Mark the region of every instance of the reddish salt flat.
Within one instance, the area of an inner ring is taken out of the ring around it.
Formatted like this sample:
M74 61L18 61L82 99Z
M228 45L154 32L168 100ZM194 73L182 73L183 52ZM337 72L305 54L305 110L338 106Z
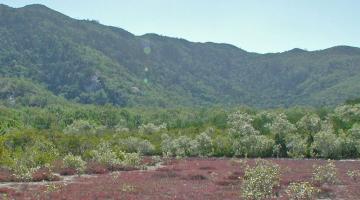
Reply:
M163 167L154 170L140 171L126 171L79 177L74 177L65 181L38 183L16 183L0 184L0 196L6 197L12 199L111 199L142 200L151 199L204 200L202 199L214 200L241 199L241 179L244 173L244 162L234 162L229 159L211 158L206 159L194 158L175 160L168 161ZM331 186L321 186L321 197L333 199L360 199L360 183L354 181L345 174L349 170L360 169L360 161L335 161L336 165L338 169L339 183ZM281 186L278 190L280 195L279 199L287 199L284 191L286 187L290 182L299 181L311 181L313 165L318 165L326 162L321 160L291 160L285 159L281 160L273 159L268 159L280 165L282 174L281 181ZM255 160L248 160L247 164L252 165Z

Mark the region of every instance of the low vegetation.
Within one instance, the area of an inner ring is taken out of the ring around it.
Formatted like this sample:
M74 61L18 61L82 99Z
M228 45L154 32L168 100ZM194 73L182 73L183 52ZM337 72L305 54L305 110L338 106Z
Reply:
M290 184L286 190L287 195L290 200L311 200L315 198L317 193L319 192L319 189L318 189L308 182L293 182L295 183L290 183Z
M274 190L275 188L280 186L280 170L279 166L263 160L257 160L254 167L246 167L245 174L243 179L242 192L242 196L244 199L255 200L261 200L270 199L275 197Z
M121 167L139 167L142 156L162 155L168 157L203 157L218 156L255 158L260 157L317 158L335 159L346 158L357 158L360 154L360 104L345 104L332 109L291 108L287 109L260 110L243 107L234 110L217 108L184 110L172 109L162 109L149 110L122 108L115 107L108 105L102 107L96 106L51 106L42 108L36 107L16 107L0 106L1 129L0 142L1 167L11 169L18 180L31 180L30 174L46 165L52 165L57 161L71 155L86 162L99 163L109 170ZM318 168L313 180L330 183L335 181L325 173L331 173L331 162L326 169ZM82 173L83 169L76 173Z

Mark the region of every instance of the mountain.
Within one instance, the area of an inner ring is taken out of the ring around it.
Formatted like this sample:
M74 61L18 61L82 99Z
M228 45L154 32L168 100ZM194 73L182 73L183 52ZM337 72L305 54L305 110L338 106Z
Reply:
M206 43L196 43L185 40L152 34L136 36L120 28L102 25L96 21L86 20L76 20L41 5L31 5L20 8L13 8L0 4L0 85L11 82L12 87L5 87L0 90L0 97L5 101L18 101L29 96L29 88L24 90L24 86L35 88L31 94L34 99L47 97L54 99L68 100L88 104L104 104L109 103L121 106L154 106L169 107L173 106L228 105L244 104L259 107L272 107L302 105L335 105L348 99L360 96L360 48L345 46L339 46L317 51L308 51L296 49L280 53L259 54L249 52L228 44Z

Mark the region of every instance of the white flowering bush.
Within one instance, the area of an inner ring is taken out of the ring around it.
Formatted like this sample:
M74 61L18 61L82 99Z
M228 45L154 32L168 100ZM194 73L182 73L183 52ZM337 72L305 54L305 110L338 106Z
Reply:
M351 129L348 130L348 132L351 138L355 140L359 140L360 142L360 123L356 123L352 125Z
M170 157L174 155L174 151L172 143L172 138L167 134L162 134L161 139L162 140L161 144L161 148L163 155L163 156L168 157Z
M360 118L360 104L357 104L353 105L345 105L337 107L334 111L336 117L347 123L353 121L358 121Z
M105 142L103 141L98 145L96 150L91 151L92 160L98 163L105 165L107 168L112 169L116 169L116 167L120 166L135 167L139 167L141 163L141 157L139 153L124 153L123 151L119 150L113 150L109 142Z
M115 165L120 165L122 161L119 157L118 159L118 154L114 151L112 149L110 143L106 142L101 142L97 147L97 149L96 150L92 150L91 153L92 160L99 163L107 166L108 167L117 166Z
M68 168L75 169L78 175L80 175L84 173L86 166L86 162L82 160L81 156L75 156L71 154L67 154L63 159L63 164L65 168Z
M76 120L71 124L69 125L62 131L66 134L92 134L96 133L96 129L97 127L89 122L84 120Z
M202 157L212 156L214 151L213 143L211 137L206 133L208 132L204 132L196 136L195 141L192 142L192 146L195 146L192 148L195 148L194 153L195 154Z
M130 138L123 139L118 142L119 147L124 151L128 153L138 153L142 155L150 155L154 152L155 148L148 140L144 140L139 138L133 137L128 137Z
M331 132L321 131L314 135L314 140L311 147L313 156L325 158L339 158L341 155L341 142L339 138L333 133Z
M150 134L158 132L161 130L166 129L167 127L166 123L164 123L158 126L152 123L147 123L149 124L142 124L142 125L137 128L139 128L139 132L145 134Z
M122 165L130 167L139 167L141 164L141 160L142 160L140 155L137 153L126 153L122 162Z
M307 114L301 118L296 124L296 125L298 128L300 130L306 133L316 133L320 131L321 127L321 120L319 116L315 114Z
M301 138L301 136L299 135L291 135L286 138L286 140L287 154L292 158L303 158L306 156L307 150L307 144L306 139Z
M114 127L116 133L127 133L131 130L123 125L119 125L121 124L117 125Z
M335 165L334 161L328 160L326 164L318 166L314 166L313 179L321 184L335 184L339 182L338 176L337 173L337 169Z
M274 144L275 144L274 140L273 140L262 135L248 135L250 136L245 136L239 139L234 139L232 147L233 147L233 151L235 155L235 156L256 157L260 157L271 156Z
M308 182L297 182L293 183L290 183L286 190L287 195L290 200L310 200L315 199L316 196L319 191L319 190L310 183Z
M276 116L271 123L266 124L265 126L270 129L270 130L273 134L277 134L284 137L289 134L296 132L296 126L289 122L287 119L286 115L282 113L281 113L277 115Z
M26 154L33 154L31 155L35 165L38 166L45 166L46 164L50 164L54 161L59 157L59 153L58 151L52 143L43 141L36 141L35 144L28 149Z
M19 181L31 181L33 177L32 178L33 173L42 167L49 166L56 158L57 160L58 152L51 143L47 142L36 141L34 145L26 149L22 152L21 150L14 155L15 157L9 166L9 169L12 170L14 177Z
M348 170L346 174L354 181L357 181L360 177L360 170Z
M330 133L335 133L334 129L334 125L333 124L329 118L326 119L321 122L321 127L320 131L322 131Z
M254 120L252 116L248 114L243 112L238 111L229 115L228 118L229 133L231 137L236 138L238 138L244 136L253 135L257 135L261 133L253 127L252 123Z
M11 169L15 178L19 181L23 181L27 182L32 180L33 176L33 173L37 171L40 167L36 165L34 161L34 157L30 154L25 155L25 154L19 158L15 158L14 161L14 163L10 169Z
M255 200L262 200L271 199L274 195L274 188L279 187L280 181L280 168L279 166L263 160L257 160L255 167L246 167L245 174L243 178L242 192L242 196L244 199Z
M186 136L181 136L177 138L172 138L166 134L162 134L162 141L161 146L163 154L163 155L168 157L175 156L181 158L181 157L192 156L197 155L198 145L199 145L196 140L190 140L192 139Z
M190 156L194 155L194 152L192 150L196 149L196 145L189 137L185 136L181 136L173 140L173 146L175 151L175 155L178 157L183 157Z

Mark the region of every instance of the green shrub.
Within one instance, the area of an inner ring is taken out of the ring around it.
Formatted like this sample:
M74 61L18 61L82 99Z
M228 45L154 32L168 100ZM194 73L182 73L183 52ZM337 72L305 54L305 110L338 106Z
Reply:
M274 195L274 189L279 186L280 182L280 170L279 166L262 160L257 160L255 167L246 167L245 174L243 179L242 192L242 196L244 199L255 200L260 200L271 199Z
M141 158L139 154L137 153L126 153L123 161L122 162L123 165L131 167L139 167L141 164Z
M177 138L173 139L169 136L167 134L163 134L162 137L162 141L161 145L162 151L164 156L169 156L184 157L189 156L196 155L196 150L197 146L196 142L190 139L189 137L185 136L181 136Z
M3 166L8 167L12 165L13 161L11 157L11 153L5 146L4 141L3 143L2 138L0 138L0 166Z
M308 182L300 182L296 183L290 183L286 190L287 195L290 200L310 200L314 199L319 190L313 186Z
M83 159L79 156L75 156L71 154L67 154L63 159L63 164L65 168L68 168L75 169L78 175L80 175L84 173L86 166L86 162L82 160Z
M227 135L218 135L213 139L214 155L215 156L225 156L229 157L233 156L232 139Z
M138 153L142 155L150 155L154 152L155 148L148 140L144 140L139 138L133 137L128 137L130 138L123 139L118 142L118 144L122 150L128 153Z
M150 134L158 132L161 130L166 129L167 125L164 123L158 126L157 126L152 123L147 123L149 124L143 124L140 126L139 127L139 132L145 134Z
M97 146L96 150L92 150L91 152L92 160L99 163L107 166L108 167L117 166L115 165L120 165L122 161L121 158L118 157L119 154L112 150L110 143L106 142L102 142Z
M29 152L31 152L36 166L44 166L47 164L53 164L51 163L59 158L59 153L58 151L52 143L45 141L37 141L33 146L26 150Z
M101 126L97 126L93 124L88 121L82 120L76 120L71 124L66 127L63 131L66 134L88 134L103 133L106 128L107 127Z
M334 184L338 183L337 169L336 168L334 161L328 160L326 164L319 166L314 166L313 179L321 184Z
M265 136L261 135L249 135L243 137L239 139L234 139L233 144L233 150L236 156L255 157L262 157L271 156L274 144L274 140L270 139Z
M301 136L297 135L291 135L286 138L286 142L287 154L292 158L303 158L306 156L307 150L307 143L305 139L301 138Z
M316 133L320 131L321 127L321 120L319 116L315 114L307 114L301 118L296 124L296 125L300 131L301 131L304 133Z
M243 136L256 135L260 134L260 132L254 128L252 124L254 120L252 116L244 112L238 111L229 115L228 118L229 133L232 138L238 138Z
M214 151L213 147L213 143L211 137L206 133L208 132L203 132L196 136L195 140L193 143L195 150L194 154L195 154L202 157L212 156Z
M34 164L33 157L29 156L23 156L20 158L16 158L14 161L14 165L12 165L11 170L12 170L17 181L23 181L27 182L32 180L33 176L33 173L39 169L41 167L39 167Z
M312 146L312 150L313 156L317 157L328 158L337 158L341 157L341 142L335 134L331 132L325 131L321 131L314 135L314 140Z

